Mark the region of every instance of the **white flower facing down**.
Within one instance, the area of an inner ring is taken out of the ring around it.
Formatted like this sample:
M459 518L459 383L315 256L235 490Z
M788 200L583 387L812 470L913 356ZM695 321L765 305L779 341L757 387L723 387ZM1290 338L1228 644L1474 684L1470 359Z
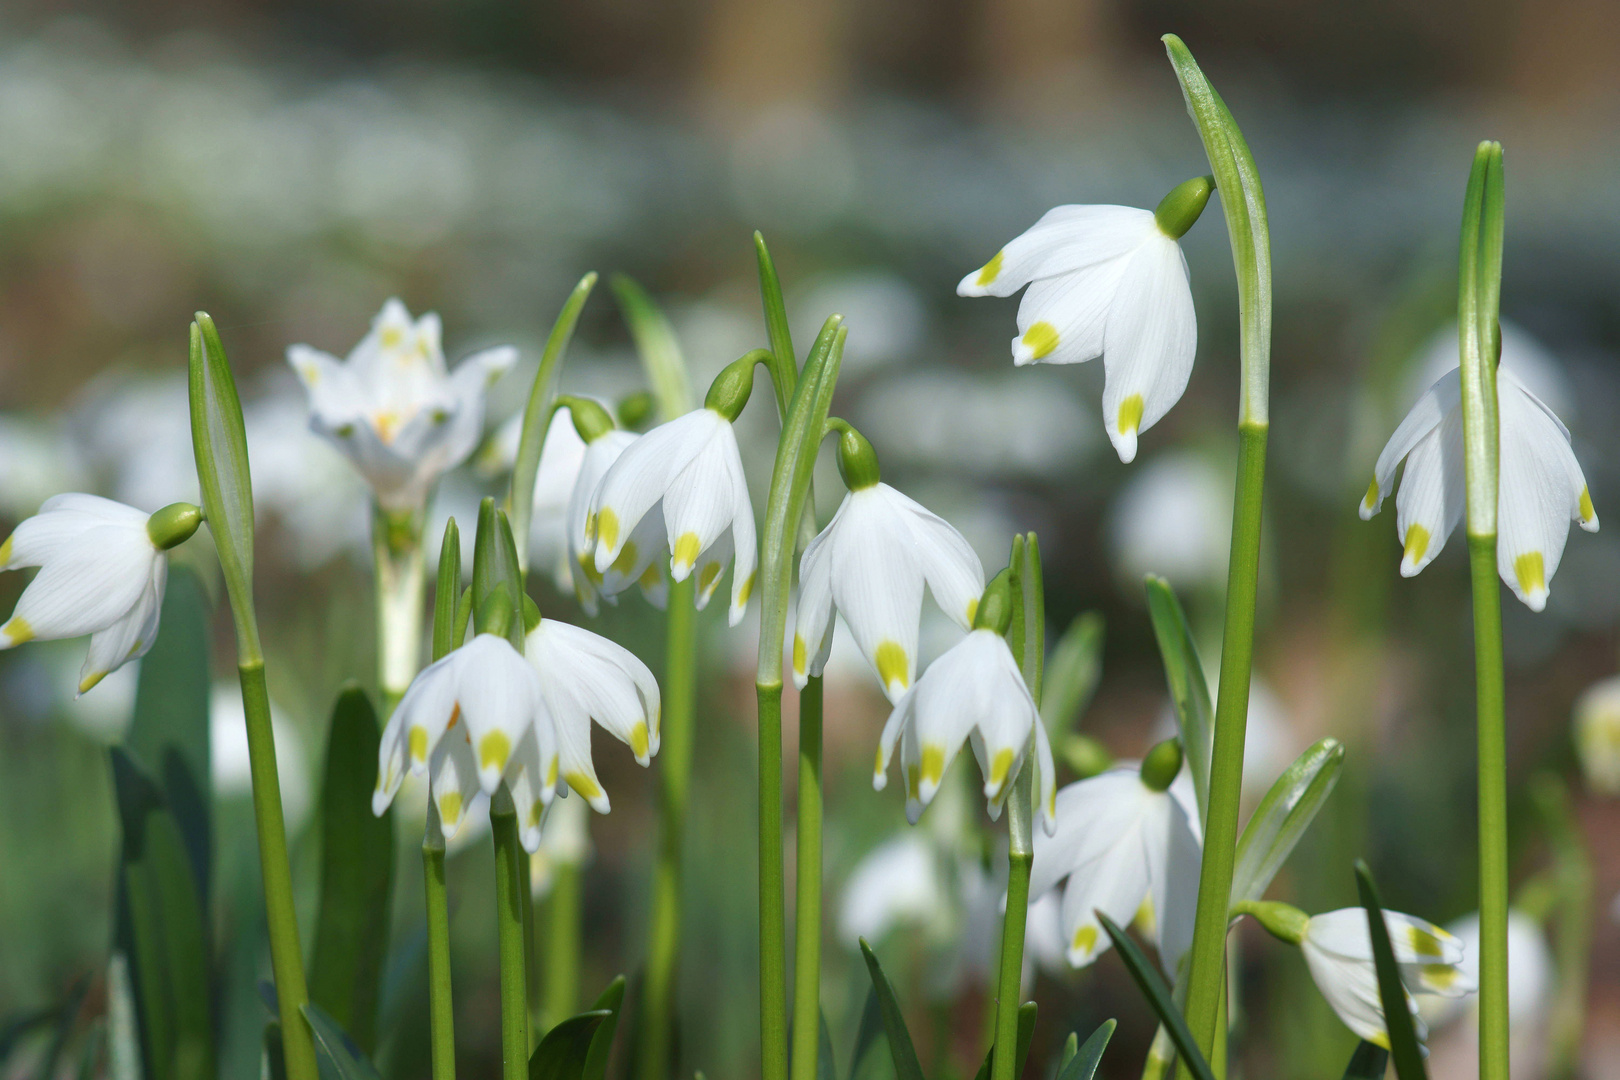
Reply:
M11 618L0 626L0 650L35 639L48 640L91 635L89 651L80 674L79 693L85 693L112 671L143 655L155 640L167 575L167 559L150 534L148 513L95 495L68 493L46 500L38 514L22 521L0 548L0 570L40 567L40 571L20 596Z
M1065 882L1058 919L1067 960L1075 969L1090 964L1112 944L1094 913L1099 910L1122 927L1139 917L1156 942L1163 968L1172 977L1191 942L1202 849L1187 809L1171 790L1158 791L1146 784L1137 766L1126 765L1066 786L1056 794L1056 830L1050 838L1036 834L1029 895L1037 901Z
M548 568L560 590L571 590L574 575L568 553L567 512L585 456L586 444L575 429L569 407L561 406L554 413L543 440L535 478L528 541L530 565ZM514 413L479 450L474 460L474 469L482 478L493 479L513 469L521 437L524 412Z
M1505 367L1497 367L1500 445L1497 561L1500 576L1526 606L1539 613L1545 606L1549 584L1560 562L1571 519L1588 532L1598 531L1598 520L1584 476L1571 447L1569 433L1560 420ZM1404 548L1401 575L1415 576L1436 556L1463 517L1466 508L1459 371L1454 369L1437 379L1393 433L1376 462L1375 477L1359 507L1362 519L1371 519L1394 487L1395 468L1406 458L1406 469L1397 501L1397 535Z
M1582 771L1588 786L1596 793L1609 796L1620 795L1620 676L1613 676L1592 685L1577 700L1574 709L1574 737Z
M1507 922L1508 978L1508 1008L1510 1025L1515 1032L1536 1030L1542 1026L1553 1001L1557 983L1556 964L1546 935L1535 918L1510 907ZM1476 984L1479 976L1480 917L1476 912L1449 924L1447 930L1462 943L1463 958L1458 967L1465 979ZM1420 1001L1420 1013L1430 1026L1437 1028L1472 1012L1477 1022L1478 996L1438 998L1426 996Z
M391 298L345 361L303 344L290 346L286 358L305 386L311 411L311 428L339 447L371 485L379 503L385 510L412 510L422 505L436 479L470 455L482 435L485 390L515 363L518 353L510 345L484 350L469 357L450 373L442 349L439 316L430 313L413 322L401 301Z
M729 621L734 626L741 621L754 581L757 558L755 523L735 433L729 420L707 405L661 425L624 446L592 495L586 520L586 536L594 546L594 568L605 576L639 535L645 517L661 509L671 560L671 577L678 583L697 571L697 607L704 607L735 552ZM638 550L635 562L647 554Z
M594 617L599 609L599 599L614 603L618 594L638 583L648 600L661 608L667 600L667 584L664 574L669 552L661 503L647 511L622 544L614 562L601 571L597 568L591 515L592 502L605 475L627 449L641 437L632 432L612 428L583 445L583 456L568 502L565 523L566 541L575 594L584 612ZM699 606L706 605L719 576L716 572L698 598Z
M1300 947L1315 984L1343 1023L1359 1037L1386 1049L1390 1046L1379 991L1365 909L1356 906L1309 917ZM1410 996L1415 992L1458 998L1476 990L1473 980L1460 968L1464 955L1463 942L1439 927L1409 915L1386 910L1385 921L1420 1038L1426 1037L1425 1027Z
M1180 399L1190 377L1196 348L1196 319L1186 263L1177 240L1162 229L1154 211L1115 205L1064 205L1048 211L1034 226L1013 240L980 269L964 277L956 289L960 296L1009 296L1028 285L1018 313L1019 336L1011 344L1015 363L1080 363L1102 355L1106 369L1103 409L1105 428L1122 462L1135 458L1139 433L1151 427Z
M849 492L830 523L807 546L802 557L796 627L791 649L794 683L802 689L810 676L823 673L836 615L841 613L859 648L877 672L890 701L898 701L914 680L923 589L926 581L942 611L965 630L971 629L985 581L981 562L965 539L947 522L888 485L880 482Z
M874 789L881 790L887 785L887 771L898 742L908 820L914 825L933 798L947 770L965 740L970 742L984 779L983 789L992 818L997 818L1024 761L1027 744L1034 733L1042 822L1048 834L1055 828L1055 776L1050 745L1036 707L1006 641L993 629L975 629L933 663L894 707L882 733L873 778Z

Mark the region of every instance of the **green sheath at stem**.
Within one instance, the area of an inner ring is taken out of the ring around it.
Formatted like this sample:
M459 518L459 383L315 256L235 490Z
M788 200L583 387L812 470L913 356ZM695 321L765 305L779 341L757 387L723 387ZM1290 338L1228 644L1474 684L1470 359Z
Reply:
M519 839L516 811L509 792L503 783L492 799L490 814L496 861L496 891L500 984L503 1080L526 1080L528 1072L529 1037L522 894L528 891L524 855Z
M658 861L654 869L652 915L644 996L646 1025L639 1066L641 1080L668 1080L675 1014L674 997L680 949L682 870L685 820L692 764L696 650L695 635L694 579L671 585L667 603L666 665L661 689L664 713L660 727L660 829Z
M822 761L823 677L811 676L799 697L799 750L796 867L795 968L792 1038L792 1080L816 1080L819 1048L823 846L822 841L823 810L821 777Z
M430 1016L432 1080L455 1080L454 1018L451 978L448 905L445 881L445 850L439 827L436 805L429 800L427 833L422 848L424 869Z
M540 1036L578 1011L578 992L580 967L583 870L579 863L567 862L555 866L551 889L545 900L545 912L547 948L543 957L543 995L541 999L540 1023L536 1035Z
M781 715L783 686L779 681L773 685L757 684L758 730L758 836L761 1047L763 1080L784 1080L788 1076L786 1016L785 909L784 861L782 839L782 746Z
M317 1069L313 1039L301 1009L308 997L293 899L277 765L263 660L259 659L239 664L249 750L252 788L274 980L282 1026L287 1080L316 1080Z

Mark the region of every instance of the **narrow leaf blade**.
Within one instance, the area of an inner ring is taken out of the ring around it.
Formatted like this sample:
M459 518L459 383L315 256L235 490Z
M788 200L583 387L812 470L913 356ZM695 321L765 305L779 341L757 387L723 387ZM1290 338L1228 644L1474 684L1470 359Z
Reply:
M582 1075L582 1080L604 1080L614 1039L621 1016L626 990L626 978L622 974L614 979L593 1004L593 1011L605 1010L610 1014L603 1018L592 1037Z
M1058 1080L1093 1080L1107 1046L1117 1026L1117 1021L1110 1019L1099 1026L1079 1049L1074 1058L1069 1061L1059 1073Z
M432 627L432 659L436 662L461 643L455 638L458 604L462 592L461 577L461 551L459 529L455 520L452 516L447 522L441 544L434 600L434 611Z
M876 996L885 1033L888 1039L897 1080L924 1080L914 1046L897 999L890 983L873 951L863 939L860 944Z
M1389 1057L1388 1051L1370 1042L1362 1041L1358 1045L1349 1062L1343 1075L1343 1080L1383 1080L1386 1074Z
M206 520L221 564L237 628L239 650L244 657L257 657L259 649L252 594L254 516L247 442L241 406L231 370L214 323L207 313L197 312L191 327L189 378L190 412L195 460Z
M589 1059L594 1038L599 1028L613 1013L607 1009L597 1009L576 1015L560 1022L544 1036L530 1058L528 1066L529 1080L581 1080Z
M1112 940L1133 979L1168 1032L1182 1058L1188 1065L1196 1080L1214 1080L1213 1072L1200 1050L1172 996L1156 968L1146 957L1134 941L1107 916L1099 911L1097 917Z
M1370 871L1364 862L1358 860L1356 864L1358 891L1367 916L1380 996L1391 1053L1399 1080L1427 1080L1427 1073L1406 994L1395 959L1380 898Z
M658 403L659 420L668 421L691 410L693 396L689 374L673 328L654 300L636 281L621 273L611 278L611 287L636 345Z
M1197 795L1201 818L1207 814L1209 779L1213 746L1213 713L1209 691L1187 618L1169 582L1161 577L1149 575L1146 580L1146 590L1151 618L1176 716L1180 735Z
M366 1055L334 1019L314 1002L306 1002L301 1008L313 1033L318 1053L334 1072L337 1080L381 1080L379 1072Z
M1074 728L1090 701L1100 680L1105 621L1100 611L1086 611L1077 616L1058 641L1046 666L1041 706L1042 718L1053 743L1061 743L1064 736Z
M1237 844L1231 902L1260 899L1335 787L1344 763L1345 748L1337 739L1325 738L1308 749L1279 777L1250 818Z
M769 347L772 354L773 381L780 417L786 417L798 374L797 359L793 348L780 280L762 234L756 230L754 237L762 303Z

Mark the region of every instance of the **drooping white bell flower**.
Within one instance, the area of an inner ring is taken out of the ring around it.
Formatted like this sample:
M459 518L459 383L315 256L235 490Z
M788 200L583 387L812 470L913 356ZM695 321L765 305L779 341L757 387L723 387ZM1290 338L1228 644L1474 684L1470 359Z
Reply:
M926 583L943 612L964 630L971 629L985 583L981 561L967 542L949 523L878 479L877 461L869 443L851 428L839 440L839 464L849 491L830 523L809 543L801 559L799 600L792 649L794 683L802 690L810 676L822 674L837 613L842 615L862 653L874 667L891 702L900 699L914 679L923 590Z
M1192 814L1171 789L1183 759L1179 745L1172 739L1157 745L1141 767L1126 765L1066 786L1056 794L1056 831L1050 838L1036 834L1029 896L1038 899L1067 881L1061 894L1060 925L1068 962L1075 969L1090 964L1112 944L1094 913L1100 911L1122 926L1140 917L1156 942L1163 968L1172 977L1191 942L1202 851Z
M575 428L570 408L564 404L554 412L543 440L535 478L528 539L529 565L548 568L559 589L572 590L574 569L568 554L567 513L585 455L586 445ZM490 480L513 469L522 432L524 413L520 410L503 423L479 450L474 459L474 471L482 477Z
M1538 1029L1543 1025L1555 995L1557 978L1555 961L1546 935L1538 921L1518 909L1509 909L1507 923L1508 977L1508 1007L1510 1024L1515 1032ZM1423 997L1419 1003L1420 1014L1433 1029L1472 1013L1477 1022L1478 997L1471 993L1465 996ZM1477 985L1479 975L1480 917L1475 912L1448 925L1446 929L1462 944L1463 957L1457 968L1466 980Z
M659 749L661 708L659 687L647 666L630 651L584 628L543 618L525 638L525 655L536 673L545 708L555 729L562 783L579 794L599 813L609 813L610 802L596 775L591 755L591 720L632 749L638 763L645 768Z
M638 583L649 601L662 608L668 594L664 568L670 556L661 502L648 510L623 542L613 563L601 571L597 567L592 529L592 502L604 477L627 449L642 436L613 427L605 411L580 407L578 419L569 425L581 424L591 437L582 439L583 455L567 505L565 533L576 598L588 615L597 615L599 599L615 604L617 595ZM705 607L718 582L719 572L710 575L707 586L699 590L697 605Z
M1015 364L1084 362L1102 355L1106 372L1103 406L1105 428L1122 461L1130 462L1136 454L1138 435L1162 418L1181 396L1190 377L1196 349L1196 319L1186 263L1178 241L1203 210L1213 186L1208 178L1198 178L1174 188L1155 211L1115 205L1064 205L1053 209L957 285L959 296L1009 296L1028 284L1018 315L1019 335L1011 341Z
M588 826L589 808L583 799L563 797L553 801L545 814L539 845L530 857L530 886L532 899L539 901L549 895L556 883L558 872L565 868L582 866L591 856L591 844Z
M389 511L410 511L423 505L434 482L472 453L482 433L485 391L517 361L517 351L508 345L479 351L449 372L442 348L440 318L431 312L414 321L401 301L389 299L369 330L344 361L306 345L289 346L286 358L303 383L309 399L312 428L333 442L350 460L371 485L380 506Z
M38 566L41 570L23 592L10 619L0 626L0 649L7 649L34 639L49 640L91 635L88 654L80 674L79 693L85 693L112 671L145 654L156 638L167 574L166 550L191 537L203 520L197 506L179 502L152 514L95 495L68 493L47 500L36 515L21 522L0 548L0 571Z
M1497 367L1500 444L1497 559L1500 577L1533 612L1543 609L1566 542L1569 520L1578 521L1585 531L1596 532L1599 523L1584 476L1571 447L1569 433L1560 420L1505 367ZM1393 433L1377 460L1374 479L1359 507L1363 520L1372 518L1394 486L1394 472L1404 457L1407 465L1397 502L1397 538L1403 544L1402 576L1415 576L1437 555L1463 516L1466 507L1459 370L1440 376Z
M1356 906L1309 917L1299 944L1315 984L1343 1023L1359 1037L1386 1049L1390 1046L1380 997L1365 909ZM1385 911L1385 922L1420 1038L1426 1037L1425 1026L1410 995L1418 992L1458 998L1475 990L1475 983L1461 968L1464 955L1463 943L1442 928L1407 914Z
M1609 796L1620 795L1620 676L1613 676L1592 685L1578 698L1574 708L1574 737L1582 771L1588 786L1596 793Z

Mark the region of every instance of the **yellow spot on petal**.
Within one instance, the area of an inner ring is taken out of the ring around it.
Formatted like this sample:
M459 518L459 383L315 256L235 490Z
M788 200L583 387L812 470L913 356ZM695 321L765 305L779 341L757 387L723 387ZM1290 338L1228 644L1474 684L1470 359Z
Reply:
M443 794L439 800L439 813L444 824L454 826L459 819L461 811L462 798L459 792L451 791Z
M398 326L385 326L380 330L379 340L382 347L390 349L399 347L403 340L403 332Z
M1120 405L1117 420L1117 428L1121 434L1128 434L1138 430L1144 411L1144 400L1141 394L1133 394L1126 398Z
M655 588L661 583L660 570L655 563L649 565L644 571L639 579L639 584L645 589Z
M1059 343L1059 336L1055 327L1049 322L1042 320L1031 325L1022 336L1022 343L1030 349L1034 359L1040 359L1052 353Z
M1010 748L1003 748L996 753L993 759L989 781L998 791L1005 783L1014 758L1014 751Z
M649 745L649 734L645 722L637 722L631 730L629 743L636 757L643 758L648 755Z
M578 560L581 572L585 580L600 587L604 580L604 575L596 569L594 559L590 554L581 554Z
M1387 1051L1391 1048L1389 1039L1387 1033L1380 1031L1375 1033L1367 1040L1376 1046Z
M1422 982L1424 986L1438 990L1446 990L1455 982L1458 976L1457 970L1452 966L1444 964L1432 964L1423 966L1422 971Z
M400 415L395 412L382 412L375 415L373 419L373 425L381 441L385 443L391 443L400 424Z
M875 753L874 764L874 775L882 775L885 771L885 764L881 745Z
M712 562L705 565L699 576L698 591L706 593L712 588L721 571L721 565L717 562Z
M603 793L601 787L593 778L581 771L576 770L566 774L566 780L570 788L578 793L588 801L599 798Z
M611 569L622 575L628 575L633 568L638 554L637 546L633 540L627 540L619 555L612 564Z
M875 653L875 662L880 678L886 687L906 688L909 684L908 658L905 649L898 643L891 640L885 640L879 643Z
M1418 956L1439 958L1444 954L1439 938L1430 931L1416 926L1408 927L1409 940L1413 950Z
M923 781L933 785L937 786L942 778L945 761L944 747L937 745L925 744L922 749L920 773Z
M677 539L673 552L673 561L676 566L690 566L694 564L701 550L700 540L695 532L685 532Z
M8 536L5 542L0 545L0 567L4 567L10 560L13 548L13 543L14 537ZM1589 505L1591 500L1587 499L1583 505Z
M103 679L108 672L103 671L94 672L82 679L79 685L78 690L80 694L86 693Z
M587 546L592 543L595 539L597 528L597 515L593 513L588 513L585 523L584 530L584 534Z
M913 801L920 801L920 781L917 772L910 772L907 777L908 787L908 798Z
M616 546L619 537L620 525L616 512L612 508L603 507L596 516L595 529L599 542L611 550Z
M1074 936L1072 945L1073 951L1089 955L1095 947L1098 935L1095 925L1086 924L1078 928Z
M737 600L737 605L740 607L746 605L748 601L755 582L755 573L750 573L738 591Z
M966 609L966 619L969 626L973 626L979 606L980 598L976 597L968 602Z
M548 770L546 784L549 787L555 787L558 776L558 759L554 757L551 761Z
M1579 500L1579 513L1582 522L1589 524L1596 518L1595 509L1588 487L1583 487ZM9 539L7 545L0 548L0 564L4 564L9 551Z
M32 627L27 620L21 617L15 616L0 628L0 637L5 638L4 645L9 646L18 645L33 639L35 635Z
M807 644L800 634L795 632L792 649L792 663L795 674L802 675L807 672Z
M1004 261L1004 251L999 251L980 270L975 281L976 286L985 287L993 283L1000 274Z
M535 800L532 804L530 808L527 820L527 828L532 829L539 827L543 815L544 809L543 803L539 800Z
M1544 558L1540 551L1532 551L1517 557L1514 561L1515 574L1521 589L1527 596L1546 592Z
M409 730L408 741L410 757L417 762L425 761L427 754L428 735L425 729L415 725Z
M1427 528L1418 524L1414 524L1409 527L1406 535L1404 547L1404 556L1406 560L1414 565L1421 560L1429 547L1431 536Z
M1147 937L1154 937L1157 932L1157 926L1156 915L1151 896L1146 896L1133 917L1133 923L1142 934Z
M1377 479L1375 478L1370 484L1364 500L1364 504L1369 510L1377 504L1379 493L1379 487Z
M453 729L460 721L461 710L458 702L454 707L449 721L447 722L446 731Z
M318 385L321 376L319 368L315 363L306 363L301 365L299 369L302 376L308 387L313 388Z
M509 738L503 732L496 731L486 734L480 741L478 749L480 769L504 770L510 755L511 747Z

